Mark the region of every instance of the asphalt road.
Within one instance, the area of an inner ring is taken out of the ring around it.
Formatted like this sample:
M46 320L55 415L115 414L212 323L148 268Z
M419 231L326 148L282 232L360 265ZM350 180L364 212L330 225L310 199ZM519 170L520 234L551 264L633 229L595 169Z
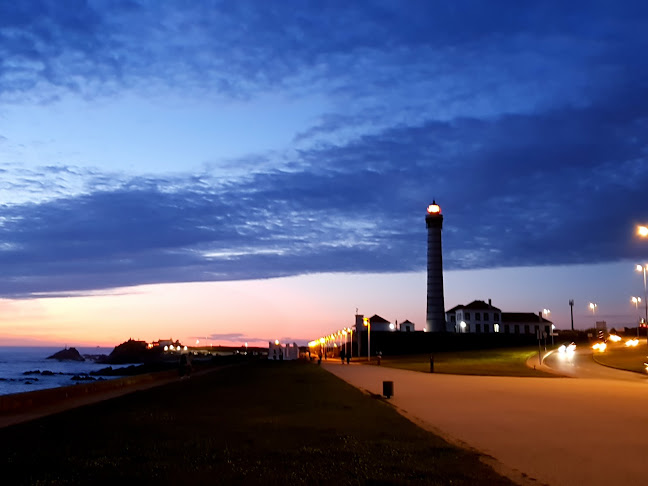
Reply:
M648 445L648 381L637 379L612 379L626 373L610 369L607 377L569 378L536 378L469 376L422 373L375 366L349 365L322 362L326 369L353 385L370 393L381 394L383 381L393 381L394 395L389 401L402 413L421 426L442 436L451 442L472 448L492 457L495 468L522 484L546 484L554 486L595 485L648 485L648 467L645 462ZM573 368L581 370L590 366L580 358Z
M544 365L539 369L544 369L548 371L554 371L558 373L569 377L590 379L594 378L601 379L617 380L639 382L644 382L648 381L648 375L643 375L636 373L606 367L596 363L592 357L592 350L588 347L580 346L573 357L568 357L557 352L553 352L545 356L544 361Z

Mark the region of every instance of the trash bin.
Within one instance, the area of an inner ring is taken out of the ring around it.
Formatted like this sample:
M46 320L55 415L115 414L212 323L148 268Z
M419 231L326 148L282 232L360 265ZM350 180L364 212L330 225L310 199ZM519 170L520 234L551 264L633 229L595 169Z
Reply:
M432 356L430 356L430 373L434 373L434 357Z
M383 394L386 398L390 398L393 394L393 381L383 381Z

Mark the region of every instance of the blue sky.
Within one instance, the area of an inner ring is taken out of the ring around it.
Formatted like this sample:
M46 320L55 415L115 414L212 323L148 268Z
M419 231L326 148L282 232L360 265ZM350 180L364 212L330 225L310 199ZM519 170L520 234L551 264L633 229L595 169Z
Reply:
M646 222L648 103L648 7L642 2L536 2L531 6L513 2L403 2L259 2L26 1L0 4L0 189L0 294L8 301L106 292L143 285L242 281L315 275L371 275L418 274L425 269L424 209L434 197L444 210L444 261L446 270L464 278L446 306L488 296L488 290L468 292L471 271L490 272L490 280L512 281L507 267L522 279L526 268L593 268L629 268L626 282L606 277L570 282L574 289L587 286L590 300L614 295L615 316L631 314L626 300L644 289L632 270L634 263L648 258L648 243L634 238L634 225ZM536 283L524 305L546 308L558 273ZM500 291L499 301L514 305L518 285ZM410 313L423 316L424 304ZM379 302L367 302L369 315Z

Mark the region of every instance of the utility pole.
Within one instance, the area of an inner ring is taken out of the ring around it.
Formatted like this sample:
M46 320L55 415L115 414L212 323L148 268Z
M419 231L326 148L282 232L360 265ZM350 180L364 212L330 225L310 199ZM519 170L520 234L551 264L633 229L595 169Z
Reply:
M574 327L573 312L574 300L570 298L569 302L571 313L571 330L574 331Z

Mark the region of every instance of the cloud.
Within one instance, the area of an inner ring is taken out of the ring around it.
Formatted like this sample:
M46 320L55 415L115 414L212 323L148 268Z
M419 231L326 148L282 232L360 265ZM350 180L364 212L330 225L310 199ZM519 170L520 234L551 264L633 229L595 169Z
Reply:
M624 2L623 9L603 4L548 2L535 6L521 6L513 2L499 2L497 8L475 1L454 2L452 6L411 1L406 10L397 1L358 5L335 1L311 6L298 2L265 3L256 1L187 3L180 8L174 3L124 1L69 4L44 0L34 0L0 6L0 86L5 99L39 99L46 103L72 92L87 97L110 96L130 88L147 94L180 85L185 92L212 97L253 98L258 92L283 91L303 97L317 89L356 110L382 103L389 107L411 102L407 117L416 117L422 103L435 107L440 116L473 108L485 112L531 108L534 103L552 103L554 98L585 103L592 94L592 76L608 78L619 63L635 62L645 47L645 8L641 2ZM607 66L608 73L591 71L594 65Z
M628 233L642 217L648 174L647 153L648 69L643 61L648 16L642 3L626 2L623 7L545 1L534 8L504 1L497 9L482 2L455 2L450 6L413 1L408 9L390 1L360 6L332 2L313 8L288 2L192 2L179 9L172 3L119 2L109 5L80 2L75 10L59 2L37 1L0 5L0 96L15 103L49 103L64 96L109 98L132 90L161 98L171 91L193 99L203 96L250 99L277 90L289 97L321 96L328 108L296 134L288 147L170 175L139 175L47 162L32 170L20 163L3 165L0 235L1 295L15 297L61 295L151 283L268 278L322 272L395 272L425 269L424 207L435 197L444 209L444 264L449 269L613 261L643 255ZM222 174L232 167L245 168L228 177Z
M640 219L648 173L643 127L636 106L626 112L627 102L610 107L565 110L530 116L507 116L494 120L467 119L391 129L375 136L364 136L344 146L324 146L296 152L296 171L270 169L221 184L213 183L210 173L157 177L119 177L120 185L107 190L93 189L93 182L104 178L88 170L86 190L76 195L5 207L0 228L0 261L5 277L0 284L2 296L33 296L43 292L83 291L152 283L268 278L322 272L391 272L421 270L425 268L425 242L424 209L434 196L445 210L444 263L450 269L613 261L640 255L640 247L628 244L634 221ZM616 118L616 130L608 130L610 116ZM53 177L73 170L51 170Z
M271 338L265 337L255 337L247 335L243 333L215 333L205 337L196 337L195 339L202 341L214 341L229 342L233 343L237 342L242 344L245 343L265 343L277 340L276 336ZM307 341L302 338L297 339L289 337L280 337L279 341L283 344L296 342L299 345L306 345Z

